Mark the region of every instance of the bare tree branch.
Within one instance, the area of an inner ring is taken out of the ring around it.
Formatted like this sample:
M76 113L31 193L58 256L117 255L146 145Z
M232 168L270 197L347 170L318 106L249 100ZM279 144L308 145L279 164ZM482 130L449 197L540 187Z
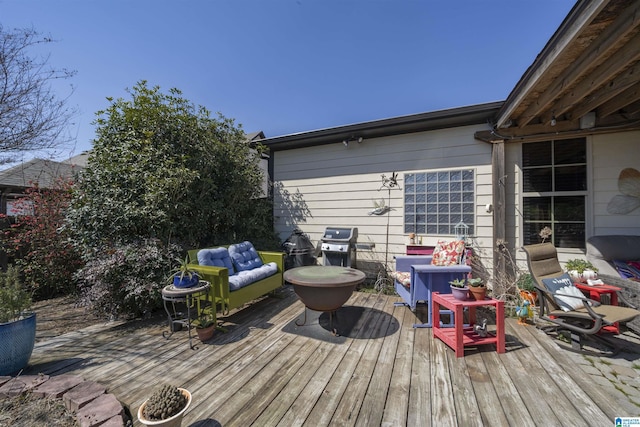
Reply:
M21 152L49 150L69 142L72 138L64 135L75 111L66 106L68 98L59 98L51 89L51 82L58 79L68 79L76 73L65 69L53 69L47 65L48 57L40 58L29 55L28 50L37 45L54 42L51 38L41 37L34 29L18 29L6 32L0 24L0 164L10 161L12 157Z

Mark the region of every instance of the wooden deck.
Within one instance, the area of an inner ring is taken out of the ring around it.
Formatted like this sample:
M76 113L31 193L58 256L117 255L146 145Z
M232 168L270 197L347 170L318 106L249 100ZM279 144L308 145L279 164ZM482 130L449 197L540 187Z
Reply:
M198 350L189 350L186 331L177 332L166 341L162 336L167 322L157 321L142 325L130 323L108 328L87 328L37 345L31 360L30 373L41 372L51 374L73 373L103 384L129 408L133 416L157 383L168 382L190 389L194 400L182 425L199 426L392 426L530 426L601 426L612 425L615 416L635 416L624 403L612 398L607 387L588 380L572 355L557 346L552 339L534 327L518 326L514 319L507 319L507 353L497 354L492 345L467 350L463 358L455 358L454 351L432 336L432 329L411 327L417 317L407 307L393 305L399 298L356 292L338 315L337 327L347 336L335 337L315 323L296 328L294 321L302 318L304 308L288 285L277 298L268 297L224 318L228 333L218 334L209 344L198 344ZM345 314L360 318L351 329L343 324ZM326 325L328 318L324 314L319 320Z

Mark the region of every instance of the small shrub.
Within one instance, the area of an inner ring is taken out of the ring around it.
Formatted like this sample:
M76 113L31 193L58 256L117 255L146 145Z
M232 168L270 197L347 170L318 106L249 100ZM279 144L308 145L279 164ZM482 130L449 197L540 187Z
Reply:
M71 242L69 232L64 226L64 216L71 198L73 184L70 180L58 179L49 189L41 188L37 185L27 189L24 196L16 201L14 208L20 214L10 218L3 214L0 217L12 225L0 233L3 248L15 264L21 267L24 282L31 290L35 299L44 299L62 295L74 294L77 290L74 282L70 279L83 262Z
M157 239L148 239L137 242L117 246L94 257L77 274L77 278L81 291L81 297L97 314L115 318L122 316L135 317L147 316L162 306L161 290L165 286L167 277L175 260L180 254L180 248L175 245L165 246Z
M19 268L11 265L9 265L6 272L0 272L0 323L6 323L10 321L17 320L31 307L31 296L24 288L21 281Z
M519 289L530 292L535 292L536 290L534 284L533 278L530 273L524 273L519 275L517 280L516 285Z

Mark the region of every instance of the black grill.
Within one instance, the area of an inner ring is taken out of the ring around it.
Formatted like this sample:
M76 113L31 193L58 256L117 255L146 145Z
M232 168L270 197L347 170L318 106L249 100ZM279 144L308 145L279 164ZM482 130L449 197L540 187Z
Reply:
M321 246L323 261L323 265L330 266L356 267L356 247L358 232L358 228L331 227L327 227L321 239Z

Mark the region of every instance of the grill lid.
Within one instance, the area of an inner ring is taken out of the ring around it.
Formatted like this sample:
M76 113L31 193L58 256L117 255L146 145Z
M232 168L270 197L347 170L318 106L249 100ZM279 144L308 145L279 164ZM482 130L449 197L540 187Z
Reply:
M342 242L355 243L357 239L358 233L358 228L331 227L327 227L321 240L323 241Z

